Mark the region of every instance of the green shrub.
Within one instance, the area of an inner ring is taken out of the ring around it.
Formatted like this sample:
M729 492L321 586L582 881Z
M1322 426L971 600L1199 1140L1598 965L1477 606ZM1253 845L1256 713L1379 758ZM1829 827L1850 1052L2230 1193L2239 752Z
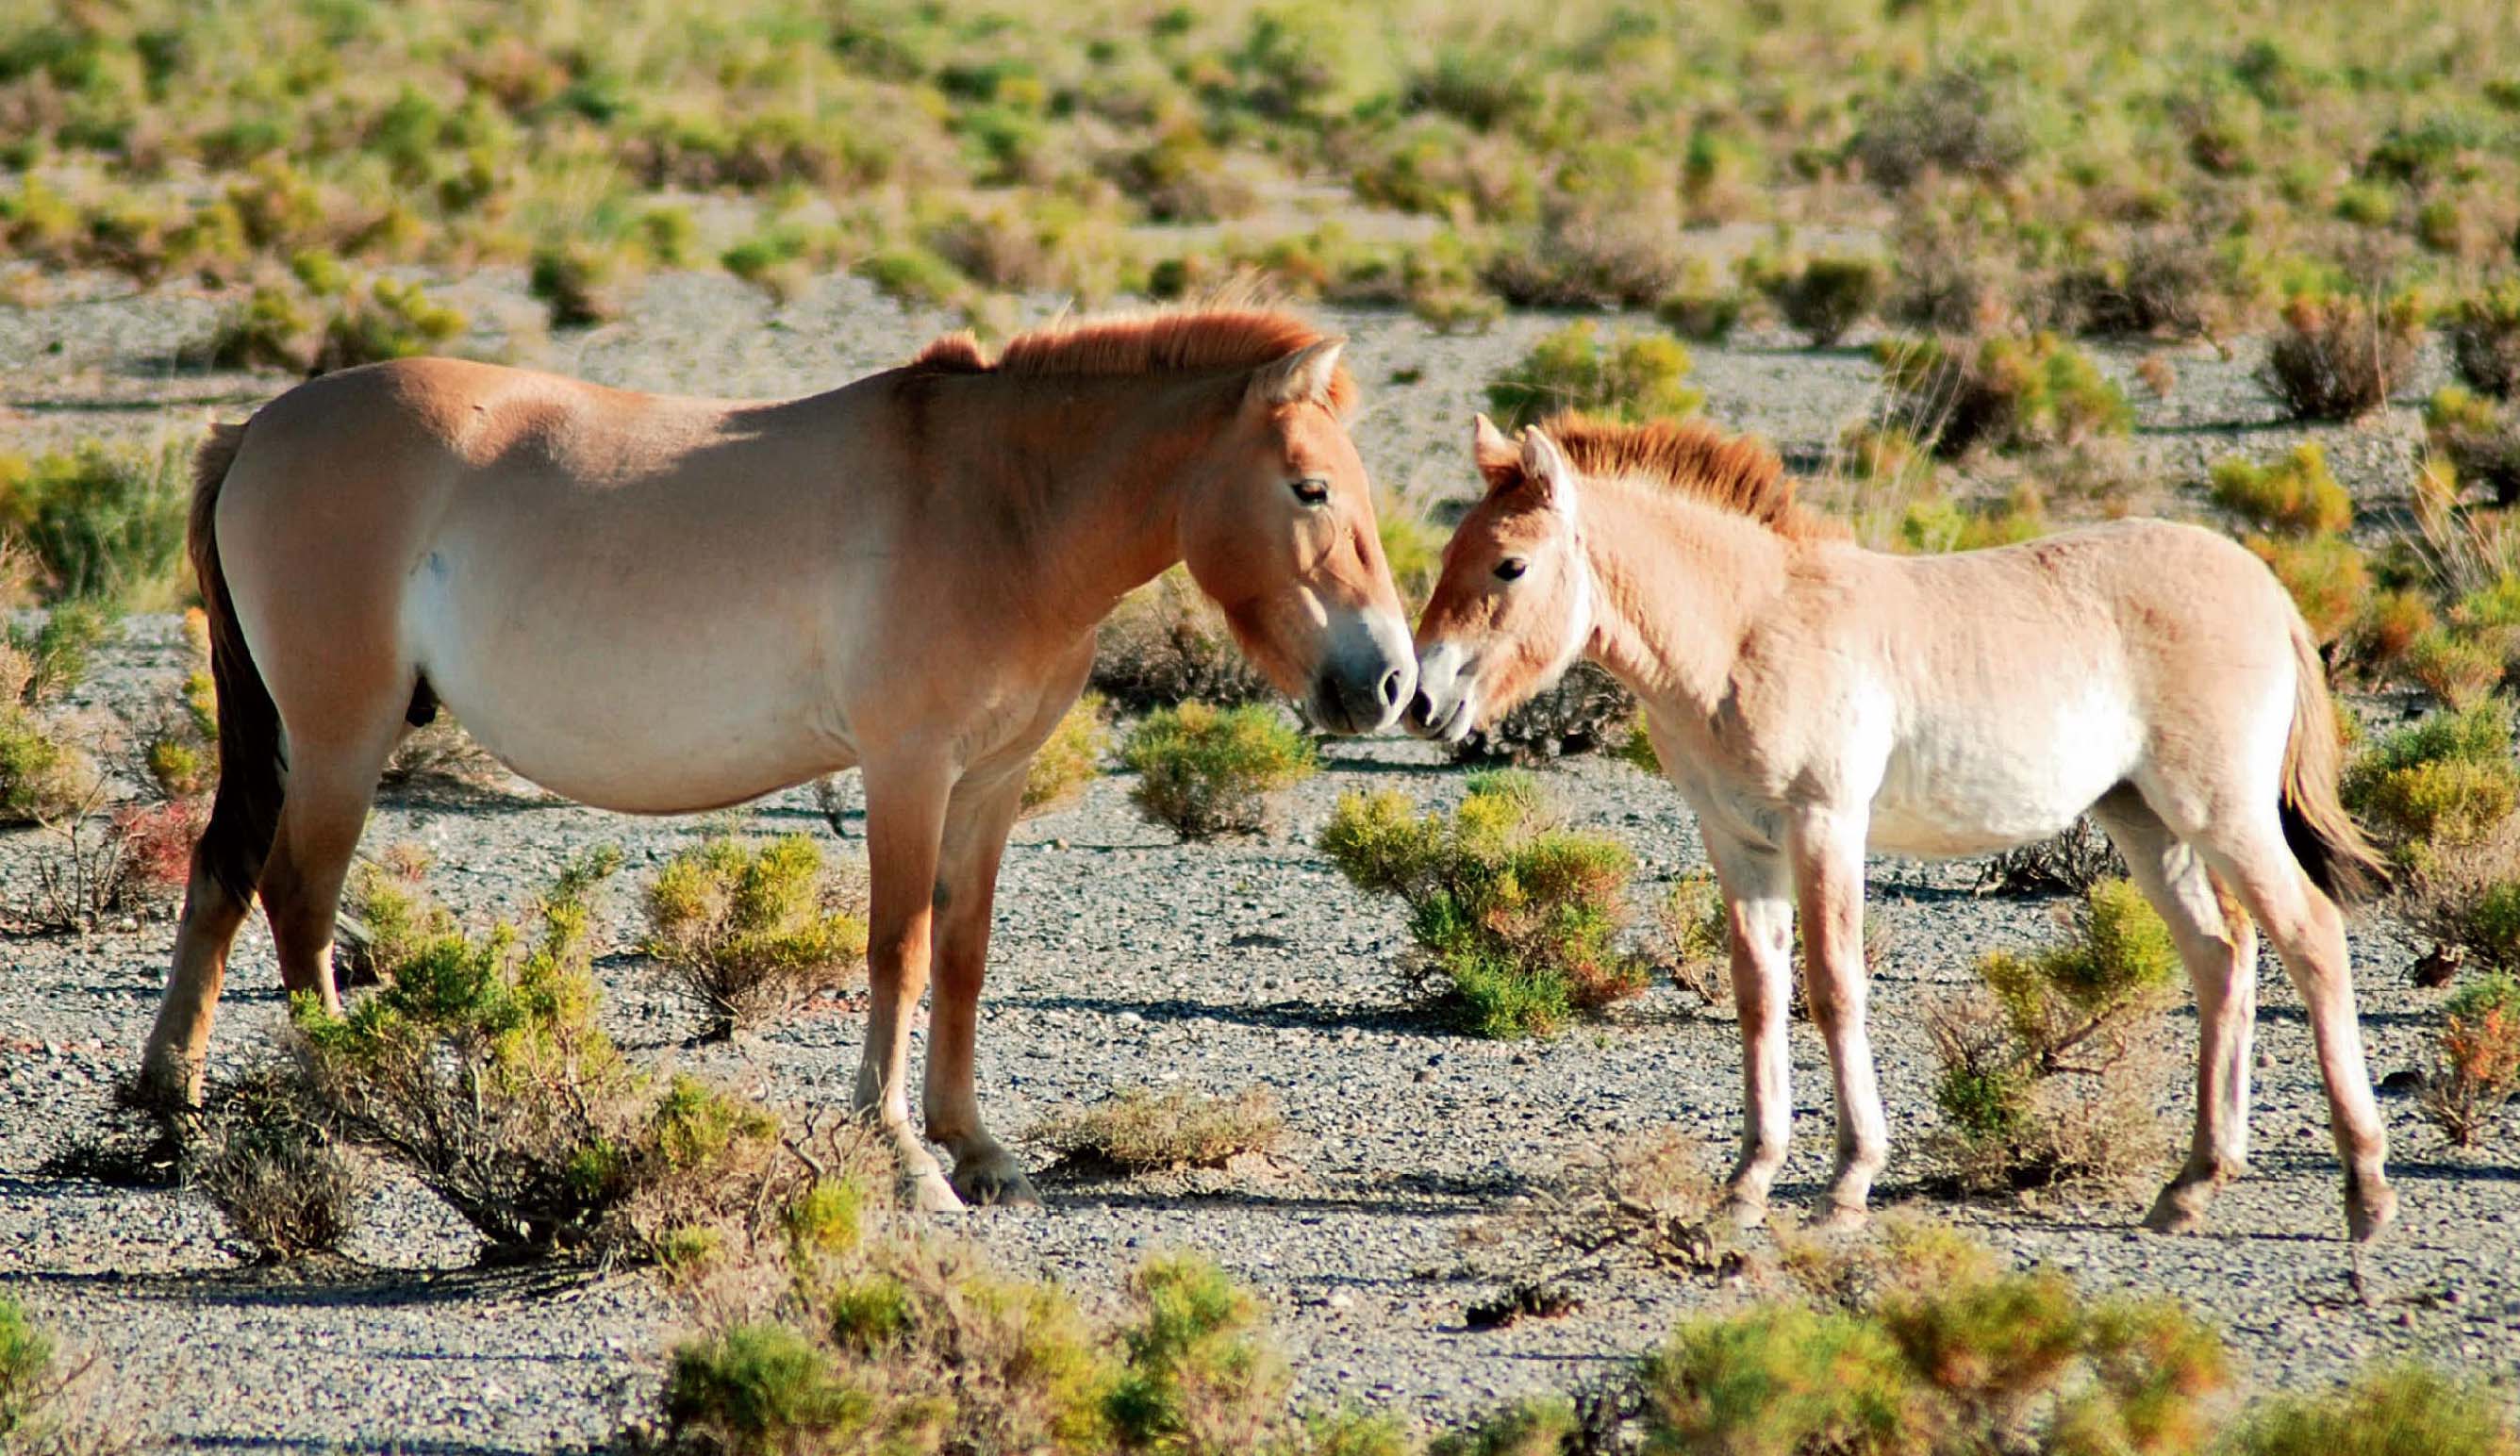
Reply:
M2362 552L2341 534L2309 536L2254 536L2242 543L2265 562L2289 593L2314 636L2322 645L2337 640L2363 616L2371 592L2371 578Z
M2311 1396L2278 1396L2241 1422L2228 1447L2233 1456L2513 1456L2520 1450L2507 1410L2489 1390L2421 1366L2407 1365L2369 1371L2341 1392Z
M1273 1151L1282 1138L1283 1125L1274 1100L1264 1089L1249 1089L1232 1098L1209 1097L1185 1088L1160 1093L1143 1087L1123 1089L1102 1105L1051 1118L1029 1134L1061 1160L1129 1173L1188 1168L1222 1168L1237 1156Z
M1685 278L1687 269L1671 228L1648 217L1587 209L1554 209L1537 229L1508 241L1490 255L1479 281L1508 304L1518 308L1651 308Z
M2353 522L2352 499L2329 471L2322 450L2315 441L2301 444L2282 460L2262 466L2238 456L2228 458L2214 465L2210 474L2214 503L2241 517L2258 531L2295 535L2318 535L2342 531Z
M2446 850L2475 843L2505 820L2520 800L2520 768L2514 768L2511 728L2502 706L2490 700L2468 710L2439 713L2393 732L2364 749L2349 763L2339 786L2343 805L2364 822L2399 862L2421 869Z
M1131 798L1149 817L1169 825L1186 838L1201 838L1223 832L1258 830L1267 822L1270 796L1313 775L1319 759L1310 739L1286 724L1275 710L1254 704L1223 710L1204 703L1187 702L1151 713L1129 732L1120 753L1126 766L1141 775Z
M49 1408L59 1389L54 1341L31 1322L16 1301L0 1294L0 1445L15 1451L22 1441L28 1450L37 1450L59 1434Z
M0 640L0 825L54 821L77 815L94 797L100 781L93 760L64 732L45 719L29 701L40 688L27 655L14 644Z
M212 369L264 369L302 372L308 367L308 342L317 331L318 322L298 292L281 284L257 284L246 299L224 311L200 354Z
M1981 443L2000 450L2070 446L2098 436L2126 434L2132 425L2133 413L2122 392L2099 373L2087 356L2048 332L2026 338L1999 334L1975 342L1886 338L1874 347L1901 425L1917 438L1930 439L1937 454L1955 457Z
M2456 373L2468 386L2493 399L2509 400L2520 387L2520 279L2506 279L2492 288L2462 298L2451 314L2447 332Z
M1462 807L1452 816L1418 816L1397 791L1343 795L1320 840L1323 851L1360 889L1398 896L1410 906L1412 934L1424 956L1421 974L1442 988L1442 999L1465 1031L1495 1038L1550 1035L1573 1015L1634 995L1643 987L1644 966L1618 944L1629 915L1624 890L1635 868L1630 851L1612 839L1559 828L1537 778L1515 770L1473 773Z
M801 833L753 847L727 836L715 836L667 860L642 895L648 930L641 949L657 962L664 983L695 1000L709 1019L708 1035L719 1037L788 1008L818 992L842 986L862 973L869 933L859 879L828 870L816 841Z
M2453 711L2469 709L2483 703L2506 675L2508 653L2502 646L2454 630L2432 625L2419 632L2408 644L2403 656L2407 674Z
M432 353L465 331L470 323L460 311L431 301L421 285L382 276L373 279L365 290L350 288L326 322L306 371L316 375L356 366Z
M1828 347L1880 307L1888 291L1888 270L1879 260L1867 257L1822 257L1809 260L1798 271L1773 279L1767 290L1787 323L1807 335L1815 346Z
M1088 691L1072 704L1029 763L1019 812L1026 817L1062 808L1080 799L1102 772L1102 761L1111 746L1105 702L1099 693Z
M1576 1447L1583 1427L1572 1402L1561 1396L1524 1399L1467 1429L1439 1435L1427 1448L1427 1456L1557 1456Z
M783 1187L800 1178L769 1113L681 1077L660 1088L630 1067L599 1024L587 939L593 888L617 864L617 853L598 852L569 865L538 904L539 926L531 943L505 923L478 940L449 930L423 938L381 987L336 1017L306 995L292 1001L293 1053L305 1066L313 1115L348 1141L373 1145L401 1163L479 1232L497 1259L574 1254L653 1255L672 1233L721 1224L743 1227L784 1203Z
M608 322L620 315L621 303L617 292L620 258L616 249L581 241L547 243L535 249L529 262L528 292L547 304L551 325L556 328L585 327Z
M1893 549L1912 553L1933 553L1990 549L2035 539L2048 530L2045 500L2027 483L2001 500L1963 504L1934 491L1925 491L1906 504L1898 520Z
M2030 139L2018 111L1975 70L1954 66L1911 82L1867 110L1850 149L1868 181L1886 189L1903 189L1940 174L1998 181L2007 176L2031 154Z
M152 452L87 442L65 454L48 454L34 460L0 456L0 537L22 540L41 578L46 600L86 600L120 603L135 609L163 610L176 604L182 589L179 578L191 494L189 452L176 444Z
M2428 442L2463 481L2471 481L2491 488L2498 504L2506 507L2520 500L2520 410L2454 385L2438 390L2426 403L2425 416Z
M1687 349L1674 337L1620 331L1604 344L1592 321L1580 320L1542 337L1520 361L1487 386L1486 395L1502 426L1510 431L1563 410L1576 410L1625 420L1642 420L1692 414L1702 402L1702 395L1683 383L1691 367Z
M2120 879L2094 883L2076 910L2073 935L2065 945L2034 955L2000 950L1978 961L1983 995L1930 1004L1926 1025L1941 1070L1934 1092L1947 1125L1941 1148L1964 1187L1998 1189L2117 1178L2141 1167L2162 1150L2149 1082L2160 1066L2159 1023L2182 965L2168 929L2130 882Z
M1151 1258L1139 1271L1132 1290L1143 1306L1143 1316L1120 1332L1126 1362L1104 1404L1122 1449L1234 1452L1257 1449L1261 1438L1284 1413L1290 1375L1282 1356L1262 1340L1259 1302L1211 1264L1192 1255Z
M1935 1412L1891 1338L1875 1323L1850 1313L1822 1312L1779 1302L1732 1317L1686 1324L1643 1367L1648 1451L1669 1456L1706 1450L1736 1452L1743 1456L1798 1456L1807 1451L1897 1451L1929 1448Z
M1713 872L1700 869L1679 877L1655 906L1655 918L1670 950L1675 982L1709 1007L1729 1004L1730 944L1729 914Z
M2293 418L2308 420L2353 419L2383 406L2394 389L2410 375L2422 330L2421 308L2407 294L2374 304L2357 296L2295 296L2284 308L2282 324L2271 341L2260 378Z
M2437 1061L2426 1077L2420 1106L2455 1146L2474 1146L2498 1120L2501 1107L2520 1087L2520 981L2508 972L2495 972L2460 989L2444 1007ZM2506 944L2520 924L2520 885L2507 881L2490 891L2477 912L2486 925L2497 928Z

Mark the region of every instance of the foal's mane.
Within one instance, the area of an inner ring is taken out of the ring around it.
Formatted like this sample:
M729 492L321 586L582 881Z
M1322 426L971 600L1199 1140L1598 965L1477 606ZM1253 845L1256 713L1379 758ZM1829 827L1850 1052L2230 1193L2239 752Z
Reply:
M993 362L973 335L963 331L935 339L912 363L910 369L937 373L995 374L1012 376L1121 376L1180 372L1216 372L1259 368L1328 337L1291 314L1264 308L1221 306L1174 309L1060 321L1011 337ZM1334 371L1327 403L1337 414L1346 414L1356 399L1354 382L1343 366Z
M1781 536L1798 540L1844 536L1844 526L1796 504L1794 483L1775 450L1755 435L1729 435L1703 420L1657 420L1638 425L1598 419L1566 411L1538 424L1583 474L1597 479L1644 478L1659 486L1749 517Z

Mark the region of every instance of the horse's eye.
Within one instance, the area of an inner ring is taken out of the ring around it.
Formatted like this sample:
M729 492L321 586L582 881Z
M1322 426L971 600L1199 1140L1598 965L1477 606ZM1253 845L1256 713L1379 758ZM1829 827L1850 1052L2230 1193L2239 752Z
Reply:
M1499 561L1493 571L1500 580L1512 581L1523 576L1527 568L1527 562L1524 558L1508 557Z
M1299 502L1308 507L1318 507L1327 503L1329 496L1329 487L1327 481L1318 477L1307 477L1291 482L1291 488Z

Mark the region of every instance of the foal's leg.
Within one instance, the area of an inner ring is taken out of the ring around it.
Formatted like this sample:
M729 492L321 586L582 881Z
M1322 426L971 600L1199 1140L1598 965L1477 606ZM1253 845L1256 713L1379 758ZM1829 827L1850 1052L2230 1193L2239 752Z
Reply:
M172 966L162 1002L144 1049L138 1093L149 1104L171 1109L200 1103L207 1042L231 947L250 904L230 893L208 869L203 849L196 845L176 941Z
M2198 859L2136 794L2122 790L2103 799L2092 812L2127 862L2133 879L2167 924L2189 975L2198 1003L2197 1100L2190 1155L2144 1218L2145 1227L2162 1232L2193 1232L2222 1185L2246 1171L2252 1035L2256 996L2256 929L2249 917Z
M968 777L954 790L946 816L935 896L934 940L935 988L926 1050L923 1112L927 1138L953 1154L952 1185L962 1198L972 1204L1034 1203L1038 1198L1019 1162L986 1131L979 1113L974 1082L976 1017L991 929L994 890L1006 840L1019 809L1025 776L1021 764L989 781Z
M1865 825L1860 816L1813 812L1794 825L1788 841L1804 935L1806 983L1813 1019L1824 1040L1834 1074L1837 1144L1836 1171L1828 1195L1828 1225L1857 1228L1866 1220L1869 1187L1887 1159L1887 1130L1867 1026L1867 982L1862 937Z
M2219 878L2228 883L2262 925L2306 1004L2331 1113L2331 1131L2346 1170L2345 1186L2350 1237L2357 1243L2370 1241L2396 1215L2398 1200L2385 1175L2386 1134L2372 1094L2355 1004L2342 915L2335 904L2310 880L2284 840L2271 805L2263 819L2196 839Z
M859 1116L876 1122L892 1143L906 1191L916 1208L942 1212L962 1207L939 1164L911 1126L906 1094L909 1026L928 977L940 844L953 772L940 762L914 760L906 762L867 762L864 768L871 886L869 961L871 996L866 1041L852 1100Z
M1705 844L1726 903L1731 952L1731 974L1743 1045L1743 1142L1740 1157L1727 1183L1727 1213L1743 1227L1755 1224L1765 1217L1770 1190L1786 1155L1791 1120L1788 1016L1790 999L1791 880L1782 856L1770 849L1749 845L1704 829Z

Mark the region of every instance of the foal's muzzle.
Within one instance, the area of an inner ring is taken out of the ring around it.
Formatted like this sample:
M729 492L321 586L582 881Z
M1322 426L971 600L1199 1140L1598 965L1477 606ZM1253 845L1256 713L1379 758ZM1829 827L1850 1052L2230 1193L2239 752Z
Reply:
M1446 643L1430 647L1419 660L1417 688L1402 715L1402 725L1413 735L1455 744L1466 737L1476 720L1475 695L1466 656L1456 646Z

